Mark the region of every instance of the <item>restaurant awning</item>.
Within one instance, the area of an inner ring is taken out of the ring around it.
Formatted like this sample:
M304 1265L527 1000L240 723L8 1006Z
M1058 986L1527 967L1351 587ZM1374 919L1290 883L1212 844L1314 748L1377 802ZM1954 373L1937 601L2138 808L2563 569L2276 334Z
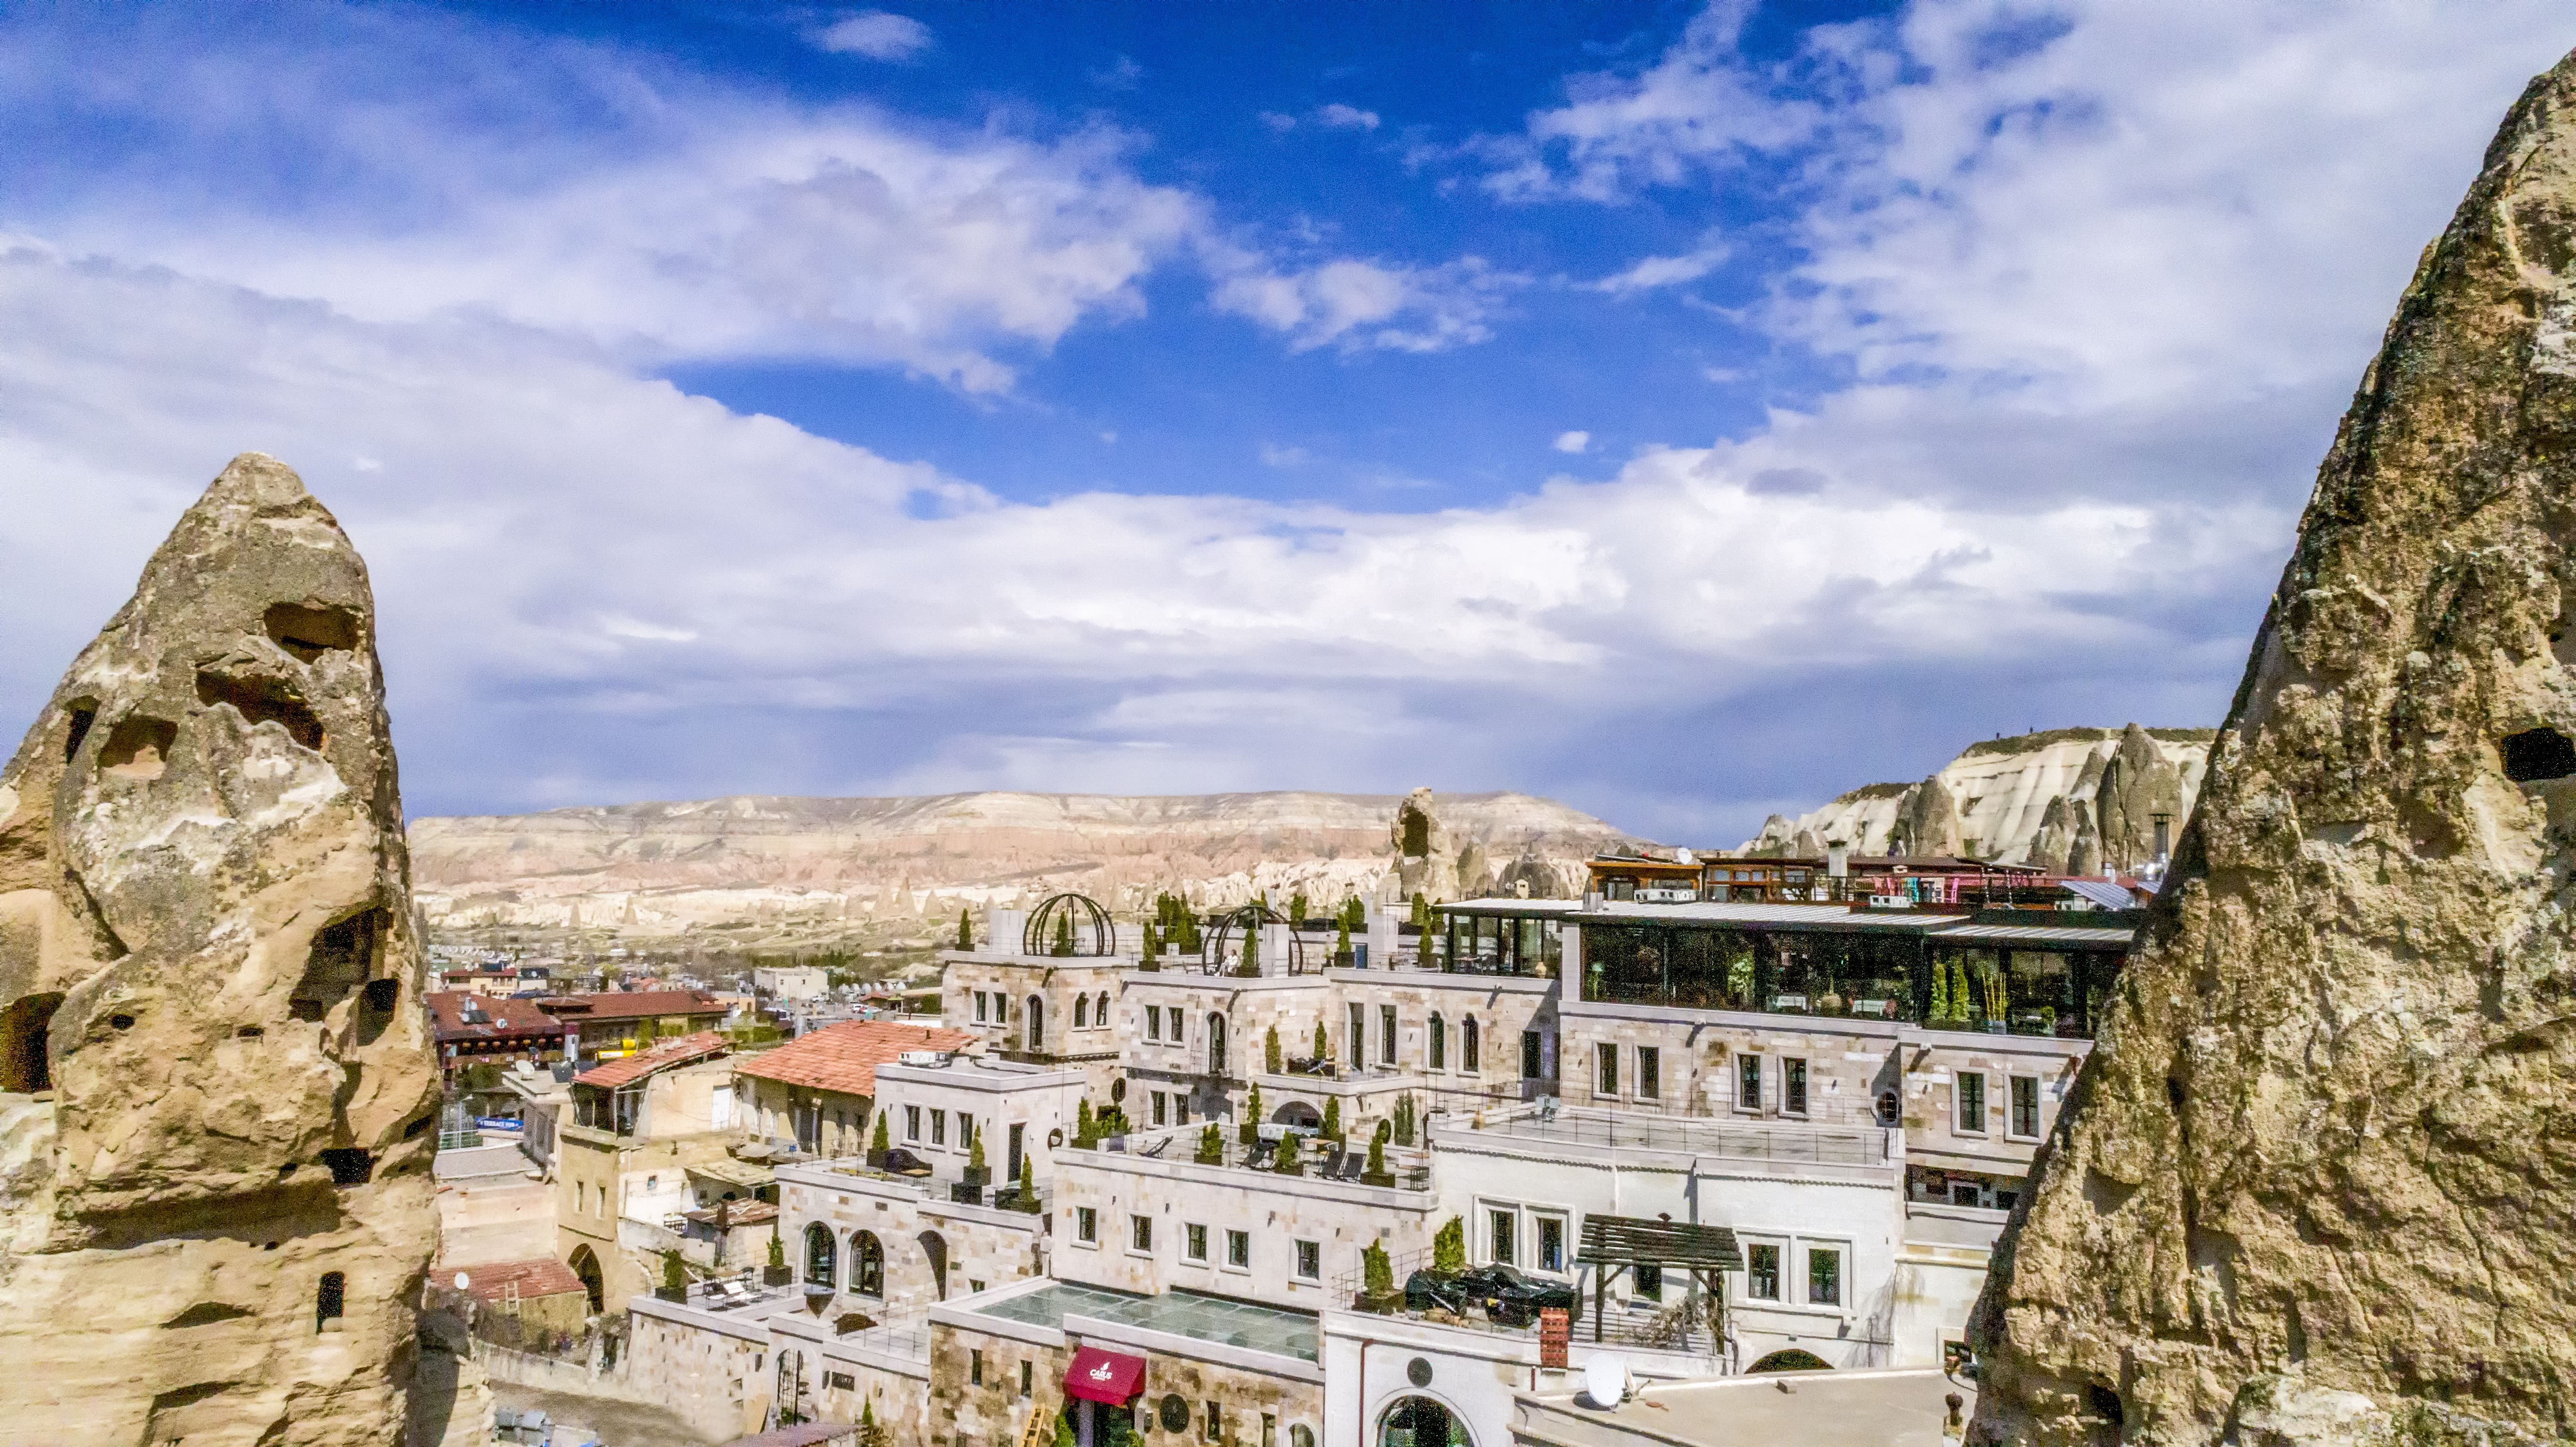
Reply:
M1064 1386L1069 1396L1112 1405L1125 1405L1141 1391L1147 1364L1142 1358L1087 1346L1078 1349L1067 1371Z

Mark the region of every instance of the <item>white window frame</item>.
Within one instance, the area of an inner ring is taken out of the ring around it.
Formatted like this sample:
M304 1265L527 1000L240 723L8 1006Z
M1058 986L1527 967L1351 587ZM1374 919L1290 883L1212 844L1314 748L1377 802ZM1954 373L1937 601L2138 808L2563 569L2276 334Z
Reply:
M1763 1108L1762 1098L1765 1069L1764 1056L1758 1052L1738 1051L1734 1058L1733 1109L1740 1113L1759 1114ZM1747 1098L1746 1061L1751 1063L1752 1098Z
M1646 1101L1661 1101L1661 1047L1653 1045L1637 1045L1630 1048L1632 1062L1628 1068L1629 1079L1628 1084L1635 1099Z
M1320 1282L1322 1266L1322 1249L1320 1240L1296 1239L1292 1241L1292 1279L1305 1282ZM1310 1258L1314 1269L1310 1273L1307 1269Z
M1539 1274L1562 1277L1570 1276L1575 1250L1570 1212L1533 1208L1524 1212L1531 1248L1531 1263L1526 1269ZM1545 1229L1550 1223L1558 1227L1561 1264L1551 1269L1542 1260Z
M1097 1211L1094 1207L1077 1205L1072 1207L1075 1244L1095 1249L1099 1246L1097 1228Z
M2021 1141L2037 1141L2045 1128L2045 1085L2040 1077L2033 1075L2008 1075L2005 1108L2006 1113L2005 1134L2007 1139ZM2026 1133L2015 1130L2013 1091L2020 1083L2029 1082L2033 1098L2032 1130Z
M1984 1071L1953 1070L1951 1081L1953 1132L1961 1135L1988 1136L1990 1132L1988 1116L1991 1109L1990 1085ZM1977 1082L1976 1090L1977 1104L1974 1124L1969 1123L1966 1084L1973 1077Z
M905 1105L906 1142L917 1143L921 1141L921 1108L917 1105Z
M1811 1061L1806 1057L1782 1056L1780 1060L1779 1105L1781 1115L1805 1118L1813 1114L1814 1073ZM1800 1075L1799 1100L1793 1104L1789 1088L1789 1078L1793 1061L1797 1067Z
M1810 1239L1802 1237L1798 1240L1797 1265L1798 1302L1812 1309L1848 1313L1853 1295L1853 1254L1850 1241L1837 1239ZM1838 1300L1831 1302L1817 1302L1811 1296L1812 1281L1811 1264L1813 1253L1820 1250L1836 1253Z
M1745 1254L1745 1267L1729 1275L1736 1277L1737 1298L1747 1305L1780 1306L1791 1304L1789 1292L1794 1273L1802 1264L1790 1236L1739 1232L1738 1241ZM1757 1247L1767 1247L1777 1252L1776 1261L1775 1295L1770 1296L1752 1295L1752 1250Z
M1181 1241L1181 1259L1186 1263L1204 1266L1209 1265L1209 1227L1203 1223L1184 1223Z
M1149 1213L1130 1213L1130 1232L1125 1249L1127 1255L1149 1259L1154 1255L1154 1220ZM1141 1245L1136 1241L1140 1233L1144 1239Z
M1525 1234L1521 1229L1522 1207L1517 1203L1481 1200L1477 1202L1476 1243L1478 1249L1476 1259L1481 1264L1505 1264L1519 1267L1518 1248ZM1514 1255L1508 1257L1496 1255L1493 1226L1497 1217L1510 1217Z
M989 997L986 991L978 990L973 992L974 1019L978 1023L989 1023Z
M1227 1228L1225 1232L1226 1242L1226 1255L1220 1269L1231 1272L1249 1274L1252 1268L1251 1233L1247 1230ZM1235 1248L1239 1243L1242 1247L1242 1260L1238 1263L1235 1258Z

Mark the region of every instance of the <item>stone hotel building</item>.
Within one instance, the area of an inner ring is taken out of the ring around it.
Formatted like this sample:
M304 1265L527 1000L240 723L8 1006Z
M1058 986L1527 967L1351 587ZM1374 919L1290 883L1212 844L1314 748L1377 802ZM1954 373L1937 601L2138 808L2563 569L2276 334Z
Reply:
M2079 1065L2136 925L2124 893L2019 875L1856 887L1839 860L1723 892L1687 872L1574 901L1487 899L1435 906L1424 928L1386 910L1349 935L1248 910L1210 922L1197 955L1161 949L1076 896L992 918L993 939L945 956L943 1023L955 1041L898 1053L815 1117L742 1090L778 1182L783 1270L635 1300L632 1352L706 1431L730 1434L790 1420L855 1421L862 1410L926 1447L1015 1447L1064 1426L1083 1447L1134 1440L1260 1447L1507 1447L1516 1407L1571 1392L1592 1355L1614 1352L1638 1380L1688 1381L1800 1366L1857 1374L1916 1368L1933 1384L1982 1284L1990 1250ZM1551 1345L1537 1309L1567 1309L1570 1339Z

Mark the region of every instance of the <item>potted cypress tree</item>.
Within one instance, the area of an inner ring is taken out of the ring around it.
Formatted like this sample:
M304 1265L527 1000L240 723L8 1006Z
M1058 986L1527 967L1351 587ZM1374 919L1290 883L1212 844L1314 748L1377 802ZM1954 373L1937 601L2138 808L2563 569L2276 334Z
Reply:
M1216 1123L1210 1121L1204 1128L1194 1158L1196 1164L1207 1165L1223 1165L1223 1140L1220 1128Z
M1462 1217L1454 1216L1434 1234L1432 1270L1434 1275L1445 1279L1455 1277L1466 1269L1465 1237Z
M1372 1241L1363 1251L1363 1288L1356 1303L1359 1310L1381 1314L1392 1312L1403 1299L1394 1287L1391 1261L1381 1242Z
M666 1249L662 1254L662 1283L653 1290L658 1299L675 1303L685 1303L687 1294L687 1276L681 1255L677 1249Z
M1328 1097L1322 1120L1321 1133L1322 1138L1338 1143L1344 1142L1345 1138L1342 1124L1338 1097Z
M1267 1029L1264 1047L1264 1066L1267 1073L1274 1075L1282 1073L1282 1048L1277 1028L1274 1024Z
M1293 1132L1283 1133L1278 1143L1274 1155L1272 1168L1275 1173L1294 1176L1303 1175L1301 1144L1300 1138Z
M774 1223L772 1239L768 1245L767 1260L762 1270L761 1277L764 1286L774 1287L788 1285L793 1281L793 1272L787 1261L782 1241Z
M885 1113L881 1110L876 1113L872 1136L865 1160L869 1167L883 1169L890 1150L889 1131Z
M1363 1184L1382 1187L1395 1186L1395 1178L1386 1168L1384 1151L1392 1132L1391 1123L1381 1120L1372 1138L1366 1163L1361 1179Z
M1262 1103L1259 1085L1255 1081L1248 1093L1245 1115L1238 1128L1238 1138L1241 1144L1252 1145L1258 1142L1258 1123L1262 1114Z
M986 1162L984 1147L984 1130L969 1126L969 1152L968 1163L961 1173L961 1178L966 1185L979 1191L989 1183L991 1174Z

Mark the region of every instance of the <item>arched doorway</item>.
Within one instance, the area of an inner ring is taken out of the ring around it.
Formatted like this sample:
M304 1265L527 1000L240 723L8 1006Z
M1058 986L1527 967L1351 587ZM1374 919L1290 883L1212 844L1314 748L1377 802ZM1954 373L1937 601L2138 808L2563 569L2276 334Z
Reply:
M1226 1075L1227 1061L1226 1021L1222 1013L1210 1012L1207 1017L1207 1066L1209 1074L1219 1076Z
M805 1282L833 1287L837 1282L837 1244L831 1228L817 1221L806 1228Z
M1473 1440L1464 1423L1444 1405L1428 1397L1408 1396L1397 1399L1381 1418L1376 1447L1474 1447Z
M1830 1364L1815 1354L1798 1348L1785 1348L1764 1356L1745 1369L1748 1374L1793 1371L1831 1370Z
M595 1254L588 1245L576 1247L568 1263L583 1286L588 1299L589 1315L603 1315L605 1298L603 1275Z
M879 1298L885 1295L884 1253L880 1241L873 1232L859 1231L853 1238L854 1263L851 1280L851 1290L856 1294Z
M1294 1100L1283 1103L1273 1115L1271 1123L1295 1127L1320 1129L1322 1122L1321 1116L1313 1106L1304 1102Z
M1042 996L1031 995L1026 1002L1024 1010L1024 1029L1025 1049L1031 1052L1043 1051L1044 1045L1044 1023L1045 1003Z
M48 1043L49 1022L65 996L58 992L25 996L0 1011L0 1092L32 1094L52 1089Z
M945 1300L947 1292L948 1254L944 1240L937 1232L925 1231L917 1238L928 1261L933 1276L936 1299Z

